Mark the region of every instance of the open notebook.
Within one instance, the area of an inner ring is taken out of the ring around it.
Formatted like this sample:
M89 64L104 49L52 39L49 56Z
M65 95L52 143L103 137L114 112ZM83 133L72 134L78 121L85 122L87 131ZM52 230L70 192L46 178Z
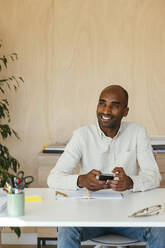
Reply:
M73 190L55 190L55 193L56 199L122 199L123 197L123 196L120 192L114 191L110 189L105 189L93 192L94 191L90 191L90 193L87 189L81 188L83 189Z

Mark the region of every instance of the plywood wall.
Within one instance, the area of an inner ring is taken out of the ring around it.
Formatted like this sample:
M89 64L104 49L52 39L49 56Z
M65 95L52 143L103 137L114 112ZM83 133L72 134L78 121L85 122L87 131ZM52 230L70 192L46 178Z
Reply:
M66 141L70 138L74 129L95 121L95 112L98 96L102 88L112 83L120 84L128 90L130 97L129 103L130 111L127 120L136 121L142 124L147 128L150 135L165 135L165 129L165 23L165 0L160 0L40 0L0 0L0 38L4 43L4 52L18 52L20 60L9 68L8 73L22 76L25 81L16 94L9 93L11 108L12 125L20 135L21 140L11 139L7 142L12 152L20 161L25 170L37 173L37 157L44 144Z

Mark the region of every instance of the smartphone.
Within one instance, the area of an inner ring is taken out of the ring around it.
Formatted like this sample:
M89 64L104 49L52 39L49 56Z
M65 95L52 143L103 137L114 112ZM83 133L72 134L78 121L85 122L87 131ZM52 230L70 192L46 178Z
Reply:
M109 174L105 173L104 175L104 173L99 176L99 180L105 181L110 180L114 180L114 175L113 174Z

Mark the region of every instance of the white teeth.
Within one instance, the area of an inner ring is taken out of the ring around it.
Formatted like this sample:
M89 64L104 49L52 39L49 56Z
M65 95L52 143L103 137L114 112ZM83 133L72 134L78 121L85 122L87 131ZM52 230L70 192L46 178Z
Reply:
M112 118L110 117L108 117L102 116L102 119L108 120Z

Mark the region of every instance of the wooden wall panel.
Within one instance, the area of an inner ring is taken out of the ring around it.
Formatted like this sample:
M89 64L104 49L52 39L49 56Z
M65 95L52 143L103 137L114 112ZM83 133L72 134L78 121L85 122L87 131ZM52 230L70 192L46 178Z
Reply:
M130 95L130 112L127 119L141 123L147 128L150 135L165 135L165 117L164 113L165 99L165 72L164 68L165 60L165 0L159 0L43 0L0 0L1 11L0 18L0 37L4 42L4 50L10 52L19 52L19 61L10 67L8 71L24 77L25 83L16 94L9 93L11 109L12 124L21 137L21 141L11 139L7 142L12 152L19 160L27 172L32 171L37 174L37 157L44 144L66 141L70 138L74 129L85 124L95 121L95 111L98 97L100 90L111 83L120 84L126 88Z

